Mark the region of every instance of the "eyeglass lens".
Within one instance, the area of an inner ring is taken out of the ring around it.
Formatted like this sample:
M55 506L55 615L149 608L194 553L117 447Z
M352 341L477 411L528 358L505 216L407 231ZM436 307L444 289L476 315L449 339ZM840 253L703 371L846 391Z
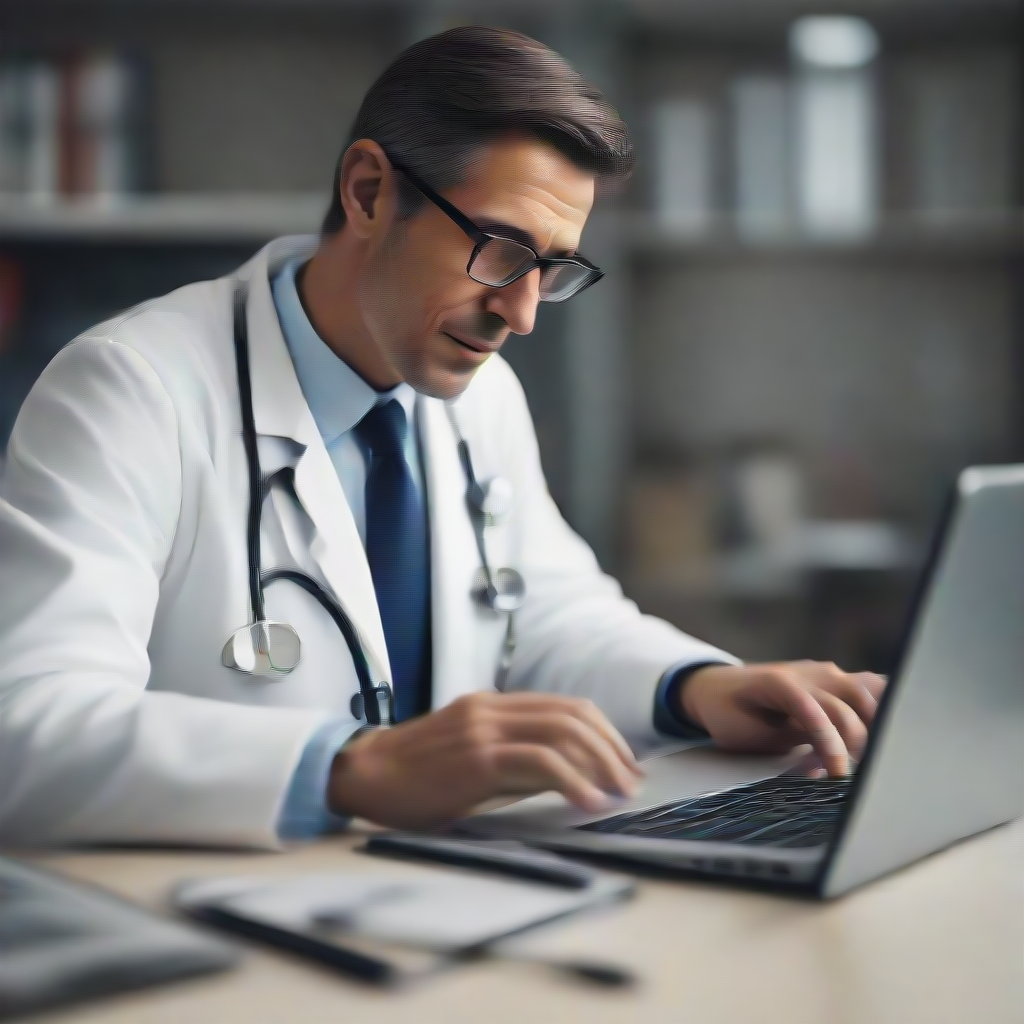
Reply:
M493 237L480 247L469 269L470 276L480 283L494 287L503 287L527 273L534 266L536 257L531 249L511 239ZM546 301L561 301L571 296L589 280L593 272L582 266L567 263L544 266L541 271L540 298Z

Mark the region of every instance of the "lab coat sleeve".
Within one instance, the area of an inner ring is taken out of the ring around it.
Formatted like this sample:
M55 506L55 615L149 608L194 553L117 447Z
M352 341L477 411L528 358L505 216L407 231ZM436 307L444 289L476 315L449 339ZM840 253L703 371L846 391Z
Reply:
M275 846L281 805L305 745L327 716L308 710L244 706L147 689L150 668L147 650L163 570L177 525L181 496L180 442L175 408L155 371L134 349L103 337L87 336L65 348L44 372L24 404L13 431L0 492L0 843L42 844L93 841L157 842Z
M519 513L524 519L520 558L529 596L517 617L518 644L506 688L549 691L593 699L629 741L642 745L659 742L655 711L659 687L670 667L674 672L703 663L738 664L736 657L691 637L660 619L640 613L635 603L625 598L617 581L602 572L591 549L566 523L549 494L543 473L532 422L521 387L511 370L506 368L505 405L505 434L517 452Z

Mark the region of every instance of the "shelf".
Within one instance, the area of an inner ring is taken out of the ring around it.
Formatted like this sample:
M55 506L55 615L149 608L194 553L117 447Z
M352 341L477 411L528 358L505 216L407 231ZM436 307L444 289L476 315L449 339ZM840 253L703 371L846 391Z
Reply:
M944 258L1024 255L1024 210L986 212L952 211L930 215L905 213L886 215L869 235L853 237L809 235L787 226L753 235L742 235L732 215L714 214L701 221L668 223L650 214L625 214L620 224L620 236L628 253L637 258L666 257L733 257L784 254L841 255L898 255Z
M326 197L320 193L184 193L131 197L105 201L81 200L34 201L20 196L0 196L0 241L11 240L174 242L214 242L259 241L286 234L316 232L326 208ZM955 213L932 217L908 214L887 216L869 237L812 237L789 228L753 237L742 236L731 216L718 214L700 223L667 223L648 213L626 213L617 218L615 228L627 252L635 258L667 257L733 257L782 254L899 254L944 257L1024 254L1024 210L992 213Z
M714 555L703 561L626 574L632 593L671 599L770 600L799 598L806 595L809 581L814 577L826 574L853 576L886 573L913 573L919 569L924 554L920 542L902 529L884 521L864 520L820 520L807 522L772 547L752 546Z
M140 243L180 242L234 242L263 241L280 235L316 232L328 204L323 193L216 193L198 194L182 193L118 198L114 200L72 200L36 201L20 196L0 196L0 241L17 240L76 241L122 241Z

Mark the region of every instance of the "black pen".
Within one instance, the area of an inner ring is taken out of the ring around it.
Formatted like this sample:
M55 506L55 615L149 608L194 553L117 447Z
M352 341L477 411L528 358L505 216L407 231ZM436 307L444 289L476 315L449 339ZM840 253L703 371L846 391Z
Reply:
M597 873L587 867L564 860L552 854L532 849L522 844L514 843L465 840L395 832L386 832L370 837L360 850L366 853L406 859L423 860L502 874L571 889L586 889L595 881Z
M200 906L189 909L189 913L195 918L248 938L254 938L322 962L360 981L384 987L394 986L404 980L401 970L387 960L310 935L239 914L217 906Z

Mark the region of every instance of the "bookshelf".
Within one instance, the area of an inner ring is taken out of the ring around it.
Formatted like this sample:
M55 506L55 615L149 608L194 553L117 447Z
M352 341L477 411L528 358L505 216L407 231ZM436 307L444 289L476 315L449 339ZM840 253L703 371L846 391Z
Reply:
M16 196L0 196L0 238L5 240L66 242L107 241L153 243L209 242L214 243L260 241L280 235L316 232L327 205L326 193L186 193L124 196L113 200L80 199L39 202Z
M898 599L916 561L862 569L819 566L783 574L728 533L736 454L765 443L782 448L800 469L807 515L817 521L857 521L895 530L918 553L951 473L964 462L1024 459L1024 195L1020 183L1022 10L1019 0L851 0L842 11L869 19L881 41L872 84L879 107L877 199L873 227L859 237L814 237L785 217L774 230L752 237L738 225L733 85L742 76L788 81L787 31L794 18L835 7L802 0L504 0L498 4L347 0L150 0L142 18L129 0L9 0L0 7L0 57L110 48L131 54L148 71L147 192L110 203L0 197L0 266L20 266L23 316L0 344L0 443L23 391L59 344L109 311L196 278L228 271L274 235L317 230L338 147L362 93L389 58L411 41L462 20L518 27L561 50L609 93L634 130L641 162L627 194L599 203L581 248L608 272L605 281L565 307L542 309L534 339L513 339L506 352L528 392L553 493L562 509L644 607L749 657L797 654L816 630L837 640L829 656L874 659L896 629ZM710 127L709 193L696 225L657 214L652 108L680 95L703 105ZM637 533L663 529L651 508L637 510L637 483L649 478L688 495L670 523L703 520L703 551L653 573L637 561ZM927 173L940 128L920 126L948 107L975 112L957 128L949 178ZM973 179L972 152L989 171ZM819 611L839 608L825 624ZM842 641L843 621L856 639Z
M980 257L1012 257L1024 254L1024 210L996 210L990 211L954 210L923 213L888 213L868 236L863 238L816 239L793 229L783 229L757 237L745 237L729 214L714 215L705 227L667 224L647 212L624 216L621 231L622 245L632 258L640 260L677 256L691 258L722 256L736 257L796 254L870 258L885 256L901 256L911 259L974 259Z

